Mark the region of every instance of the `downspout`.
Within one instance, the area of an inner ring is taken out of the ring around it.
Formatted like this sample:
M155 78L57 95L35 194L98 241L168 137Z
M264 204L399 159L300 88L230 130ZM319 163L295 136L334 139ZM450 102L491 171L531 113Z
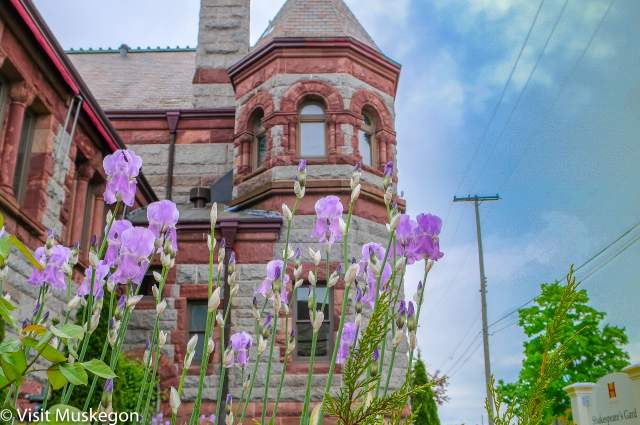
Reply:
M170 134L170 140L168 156L167 185L166 183L166 199L172 200L173 180L175 157L175 148L177 128L180 115L180 111L171 111L165 112Z

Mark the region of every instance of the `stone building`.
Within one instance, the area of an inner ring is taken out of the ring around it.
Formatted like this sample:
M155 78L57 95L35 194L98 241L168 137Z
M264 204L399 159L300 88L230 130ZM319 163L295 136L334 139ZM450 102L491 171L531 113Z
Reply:
M95 109L94 119L107 130L79 127L70 148L74 152L95 134L97 144L106 133L144 158L142 187L151 186L139 202L141 208L156 197L175 200L181 211L177 265L164 291L170 303L160 326L171 334L162 358L161 385L164 390L176 385L189 336L202 333L206 311L208 254L205 240L208 232L209 202L216 200L221 208L216 232L236 254L241 287L233 302L227 334L241 330L254 331L251 307L254 290L264 278L266 262L281 255L285 239L280 213L282 202L293 205L292 181L300 158L309 160L307 194L299 209L291 239L292 246L303 248L305 268L310 268L307 245L318 247L310 239L316 200L328 194L338 195L346 206L350 195L349 180L355 163L363 163L362 194L354 213L349 254L359 258L362 244L372 241L384 242L386 214L381 187L384 165L397 157L394 103L401 66L385 55L342 0L287 0L254 46L249 45L250 0L201 0L197 48L132 48L124 44L117 49L70 50L63 54L48 31L58 62L66 66L82 91L69 93L50 122L49 151L57 154L55 132L63 121L65 106L78 93L85 101L80 120L81 125L88 105ZM289 362L278 423L296 423L302 406L310 347L304 339L310 327L304 316L305 308L296 309L292 322L297 327L298 347ZM42 214L54 218L33 220L32 226L56 227L72 233L71 241L83 231L63 221L65 200L78 184L74 184L76 153L62 154L70 163L43 196L54 196L54 201L42 201ZM320 338L314 375L313 400L320 400L342 302L343 287L339 284L332 289L325 327ZM153 303L151 299L139 305L128 332L127 351L140 354L154 319ZM219 354L215 352L204 392L206 412L214 411ZM195 395L200 366L194 365L188 373L182 411L188 412ZM248 415L259 414L265 381L264 372L258 374ZM242 387L239 371L232 371L223 391L239 398ZM394 388L400 385L407 358L399 354L392 382ZM278 345L278 360L272 369L271 390L275 391L284 356ZM3 7L2 23L12 7L32 6L28 0L13 0ZM82 157L98 168L100 147ZM130 213L132 221L144 222L144 207ZM331 252L332 269L342 260L338 247ZM48 155L54 177L57 162ZM301 307L307 304L301 292L297 299ZM0 53L8 46L3 36ZM277 341L283 345L284 334ZM106 142L101 152L108 151Z

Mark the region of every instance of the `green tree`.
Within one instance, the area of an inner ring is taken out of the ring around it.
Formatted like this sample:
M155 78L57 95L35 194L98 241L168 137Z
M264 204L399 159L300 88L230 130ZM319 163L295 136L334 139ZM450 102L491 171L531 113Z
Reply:
M567 365L545 389L544 397L549 401L542 413L543 418L549 419L566 414L570 408L570 401L563 389L567 385L578 382L593 382L605 374L620 370L628 364L629 357L622 347L629 341L625 329L603 323L606 314L588 305L589 298L586 290L582 289L575 292L573 303L566 313L558 330L557 341L562 341L563 356L569 359ZM519 325L523 330L527 338L524 344L524 358L518 380L507 384L501 381L498 386L498 392L507 404L515 404L517 412L525 403L539 376L545 349L545 334L550 324L558 319L556 313L561 303L565 287L559 283L541 284L541 292L532 307L524 308L519 311ZM551 349L558 349L558 344Z
M431 385L426 385L423 390L417 391L415 395L411 400L412 414L412 420L414 425L440 425L436 401ZM420 357L415 362L413 384L417 387L423 386L431 383L427 373L425 365Z

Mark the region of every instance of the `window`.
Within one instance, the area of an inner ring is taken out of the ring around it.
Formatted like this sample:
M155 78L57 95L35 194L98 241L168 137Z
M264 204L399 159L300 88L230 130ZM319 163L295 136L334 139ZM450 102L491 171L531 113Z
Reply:
M28 181L35 126L36 116L29 108L25 113L22 129L14 178L13 187L17 202L21 204L25 194Z
M374 166L374 141L375 127L374 122L370 114L364 111L363 118L363 124L360 130L358 139L359 143L359 151L362 159L361 160L363 165Z
M202 350L205 343L204 339L207 315L207 300L195 300L193 301L188 301L187 307L188 315L188 340L194 335L198 335L198 340L195 352L194 358L198 363L202 358Z
M325 113L323 105L321 103L313 101L304 103L300 111L300 120L299 151L301 157L322 157L326 155L325 148Z
M296 356L299 358L306 358L311 356L312 335L313 333L309 311L308 302L310 295L309 286L296 288L296 304L295 308L296 332L297 341L296 350ZM332 292L329 292L328 301L324 309L324 321L319 331L316 346L316 358L329 358L332 348L332 334L331 330L332 326L333 296ZM316 286L316 294L317 310L319 310L322 302L328 289L325 287Z
M139 295L148 296L152 296L152 287L157 284L157 283L153 275L153 272L161 273L162 269L160 266L150 266L147 270L143 279L140 285Z
M266 130L263 124L263 114L259 112L254 119L253 124L254 141L253 158L254 169L259 168L264 162L266 158L267 150L267 137Z
M92 221L94 210L96 193L95 192L95 187L92 183L88 185L83 212L83 220L81 237L80 244L80 252L88 252L91 243L92 233Z

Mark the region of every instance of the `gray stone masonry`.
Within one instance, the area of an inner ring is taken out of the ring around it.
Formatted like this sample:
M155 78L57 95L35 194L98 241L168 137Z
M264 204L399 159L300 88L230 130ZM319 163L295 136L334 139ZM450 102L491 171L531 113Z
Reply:
M226 69L247 54L249 50L250 35L249 31L250 7L250 0L201 0L196 64L197 68L211 68Z
M233 168L233 144L213 143L209 144L191 144L187 145L177 144L175 154L175 164L173 182L174 187L173 194L174 201L179 204L189 203L189 190L196 186L208 186ZM158 196L163 197L165 192L167 177L167 162L169 145L162 144L136 145L129 147L144 159L142 171Z

